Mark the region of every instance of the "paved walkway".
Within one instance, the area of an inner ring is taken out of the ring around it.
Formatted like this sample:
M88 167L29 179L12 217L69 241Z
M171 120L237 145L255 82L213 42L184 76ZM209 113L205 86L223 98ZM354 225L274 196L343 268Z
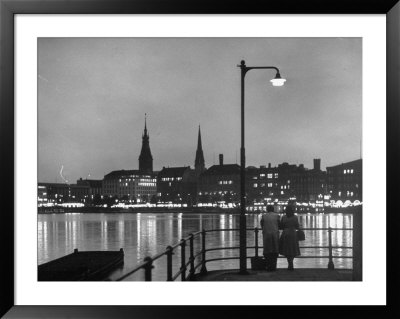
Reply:
M247 275L238 275L239 270L226 270L210 271L205 275L196 275L196 280L201 281L352 281L352 269L346 269L332 270L324 269L300 268L293 271L289 271L286 269L279 269L273 272L261 271L248 270L249 274Z

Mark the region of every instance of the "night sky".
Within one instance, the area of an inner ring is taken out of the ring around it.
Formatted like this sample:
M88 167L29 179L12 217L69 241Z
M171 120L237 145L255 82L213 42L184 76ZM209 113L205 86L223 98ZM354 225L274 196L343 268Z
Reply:
M248 66L276 66L287 81L283 87L273 87L269 81L276 75L273 70L252 70L246 74L246 164L256 166L281 163L304 164L306 168L312 168L313 158L321 158L321 168L360 158L362 127L362 38L45 38L39 38L38 46L38 182L63 182L59 171L72 184L79 178L101 179L112 170L125 169L137 169L146 112L154 170L166 167L194 165L198 128L200 123L206 168L218 162L218 154L224 154L224 163L240 163L240 70L237 66L243 58Z

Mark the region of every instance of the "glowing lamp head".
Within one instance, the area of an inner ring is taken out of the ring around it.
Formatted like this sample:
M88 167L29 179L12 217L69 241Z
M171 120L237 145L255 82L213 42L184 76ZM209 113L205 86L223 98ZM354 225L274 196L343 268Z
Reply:
M281 78L280 74L281 73L277 72L276 77L274 79L270 80L273 86L283 86L286 80L286 79Z

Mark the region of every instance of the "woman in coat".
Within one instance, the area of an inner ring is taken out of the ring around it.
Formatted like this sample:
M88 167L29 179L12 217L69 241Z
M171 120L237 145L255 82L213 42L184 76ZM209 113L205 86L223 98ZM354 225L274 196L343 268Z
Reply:
M299 227L298 217L294 213L294 208L290 205L288 205L285 211L286 215L282 216L280 223L280 227L283 231L280 238L279 247L279 253L287 258L288 264L288 270L294 270L293 263L294 258L300 255L300 251L296 233L296 231Z

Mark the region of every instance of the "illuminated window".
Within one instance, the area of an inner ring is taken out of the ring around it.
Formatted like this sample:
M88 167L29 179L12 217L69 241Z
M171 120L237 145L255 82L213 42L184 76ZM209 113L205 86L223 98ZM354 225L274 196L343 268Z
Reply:
M270 174L267 174L267 178L273 178L273 174L272 173L268 173Z
M344 170L344 174L348 173L346 172L348 171Z
M354 171L353 170L352 168L350 172L352 175Z
M268 187L273 187L273 183L268 183Z
M257 188L258 186L257 182L256 184L255 182L253 185L254 188Z
M265 177L265 174L260 174L260 177L263 178Z
M282 196L284 193L284 191L281 191Z
M275 173L275 178L278 178L278 173Z

